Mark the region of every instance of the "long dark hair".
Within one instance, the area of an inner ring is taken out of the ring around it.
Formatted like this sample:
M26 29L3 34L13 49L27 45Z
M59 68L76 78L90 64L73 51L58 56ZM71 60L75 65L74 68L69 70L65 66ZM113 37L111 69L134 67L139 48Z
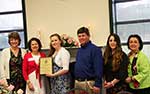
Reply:
M50 41L50 49L48 57L49 55L50 57L54 54L55 50L55 49L52 45ZM63 42L60 35L56 33L54 34L53 34L49 37L52 38L54 36L58 37L58 38L61 42L61 47L63 44Z
M113 56L112 64L112 68L114 68L111 70L115 71L119 69L121 60L122 60L123 51L122 51L120 39L118 35L116 34L110 34L108 38L106 48L104 54L104 64L107 64L109 59L109 57ZM117 44L117 46L116 46L114 54L112 56L112 51L110 45L109 46L109 41L111 36L113 36Z

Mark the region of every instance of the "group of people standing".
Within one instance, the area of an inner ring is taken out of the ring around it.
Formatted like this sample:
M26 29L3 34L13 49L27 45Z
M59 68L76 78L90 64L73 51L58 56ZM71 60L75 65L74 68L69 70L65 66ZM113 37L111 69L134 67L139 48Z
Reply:
M77 32L78 39L80 43L80 47L77 52L76 57L76 61L74 70L75 80L75 84L74 88L80 88L86 90L90 94L101 94L103 86L106 90L106 94L116 94L122 91L128 91L134 94L150 94L150 63L148 57L142 52L143 44L141 39L139 35L135 34L134 35L130 35L127 41L127 45L130 51L128 55L123 51L121 47L121 43L120 39L118 35L113 33L108 36L107 42L103 56L101 49L91 42L89 29L85 27L80 27ZM39 61L40 57L46 57L45 53L41 51L42 45L38 38L31 38L28 43L28 47L29 51L27 52L23 49L18 47L21 41L19 34L16 32L11 32L8 37L8 42L10 46L9 48L5 48L1 53L0 72L0 78L5 83L0 83L6 87L10 85L14 85L14 91L21 90L26 94L66 94L66 92L70 90L71 76L69 72L70 55L68 51L62 46L63 42L60 35L56 33L50 36L50 44L49 57L52 57L53 69L53 74L47 74L44 76L40 76ZM48 83L51 87L46 87ZM79 94L78 91L74 93ZM45 89L49 89L48 91ZM101 80L104 79L104 81Z

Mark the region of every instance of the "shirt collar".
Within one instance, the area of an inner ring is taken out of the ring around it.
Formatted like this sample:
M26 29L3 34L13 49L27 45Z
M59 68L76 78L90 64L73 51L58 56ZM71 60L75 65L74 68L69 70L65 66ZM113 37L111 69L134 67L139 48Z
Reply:
M81 48L85 48L86 47L90 44L91 44L91 41L89 41L83 45L81 45Z

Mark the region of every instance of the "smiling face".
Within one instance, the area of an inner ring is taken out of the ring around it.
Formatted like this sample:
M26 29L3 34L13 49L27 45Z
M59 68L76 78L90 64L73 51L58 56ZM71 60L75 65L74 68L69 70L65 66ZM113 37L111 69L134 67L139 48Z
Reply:
M51 42L51 46L56 49L60 48L61 46L61 41L57 36L53 36L50 38Z
M13 31L15 32L10 32L12 33L8 34L8 42L11 47L15 48L19 46L21 41L19 34L20 33Z
M37 41L33 40L32 42L31 40L31 48L32 52L38 52L39 50L39 45Z
M11 47L15 48L19 46L19 40L14 38L10 38L9 41Z
M129 48L134 52L140 51L139 50L140 44L137 38L135 37L131 37L129 41Z
M115 40L114 36L110 36L109 41L109 45L112 50L114 50L117 46L117 42Z
M89 40L90 36L89 36L85 33L79 33L78 35L78 39L81 45L82 45L86 44Z

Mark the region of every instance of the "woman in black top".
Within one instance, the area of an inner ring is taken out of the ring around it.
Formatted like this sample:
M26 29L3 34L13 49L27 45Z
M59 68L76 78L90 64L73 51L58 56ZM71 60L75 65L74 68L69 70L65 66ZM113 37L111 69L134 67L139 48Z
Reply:
M127 71L128 61L129 63L127 55L122 51L120 40L119 36L115 34L110 34L112 35L109 35L107 42L106 48L104 54L104 80L105 78L104 84L104 88L106 88L106 90L107 94L117 94L117 92L122 91L126 91L128 89L128 85L126 84L124 80L125 80L125 79L128 75Z

